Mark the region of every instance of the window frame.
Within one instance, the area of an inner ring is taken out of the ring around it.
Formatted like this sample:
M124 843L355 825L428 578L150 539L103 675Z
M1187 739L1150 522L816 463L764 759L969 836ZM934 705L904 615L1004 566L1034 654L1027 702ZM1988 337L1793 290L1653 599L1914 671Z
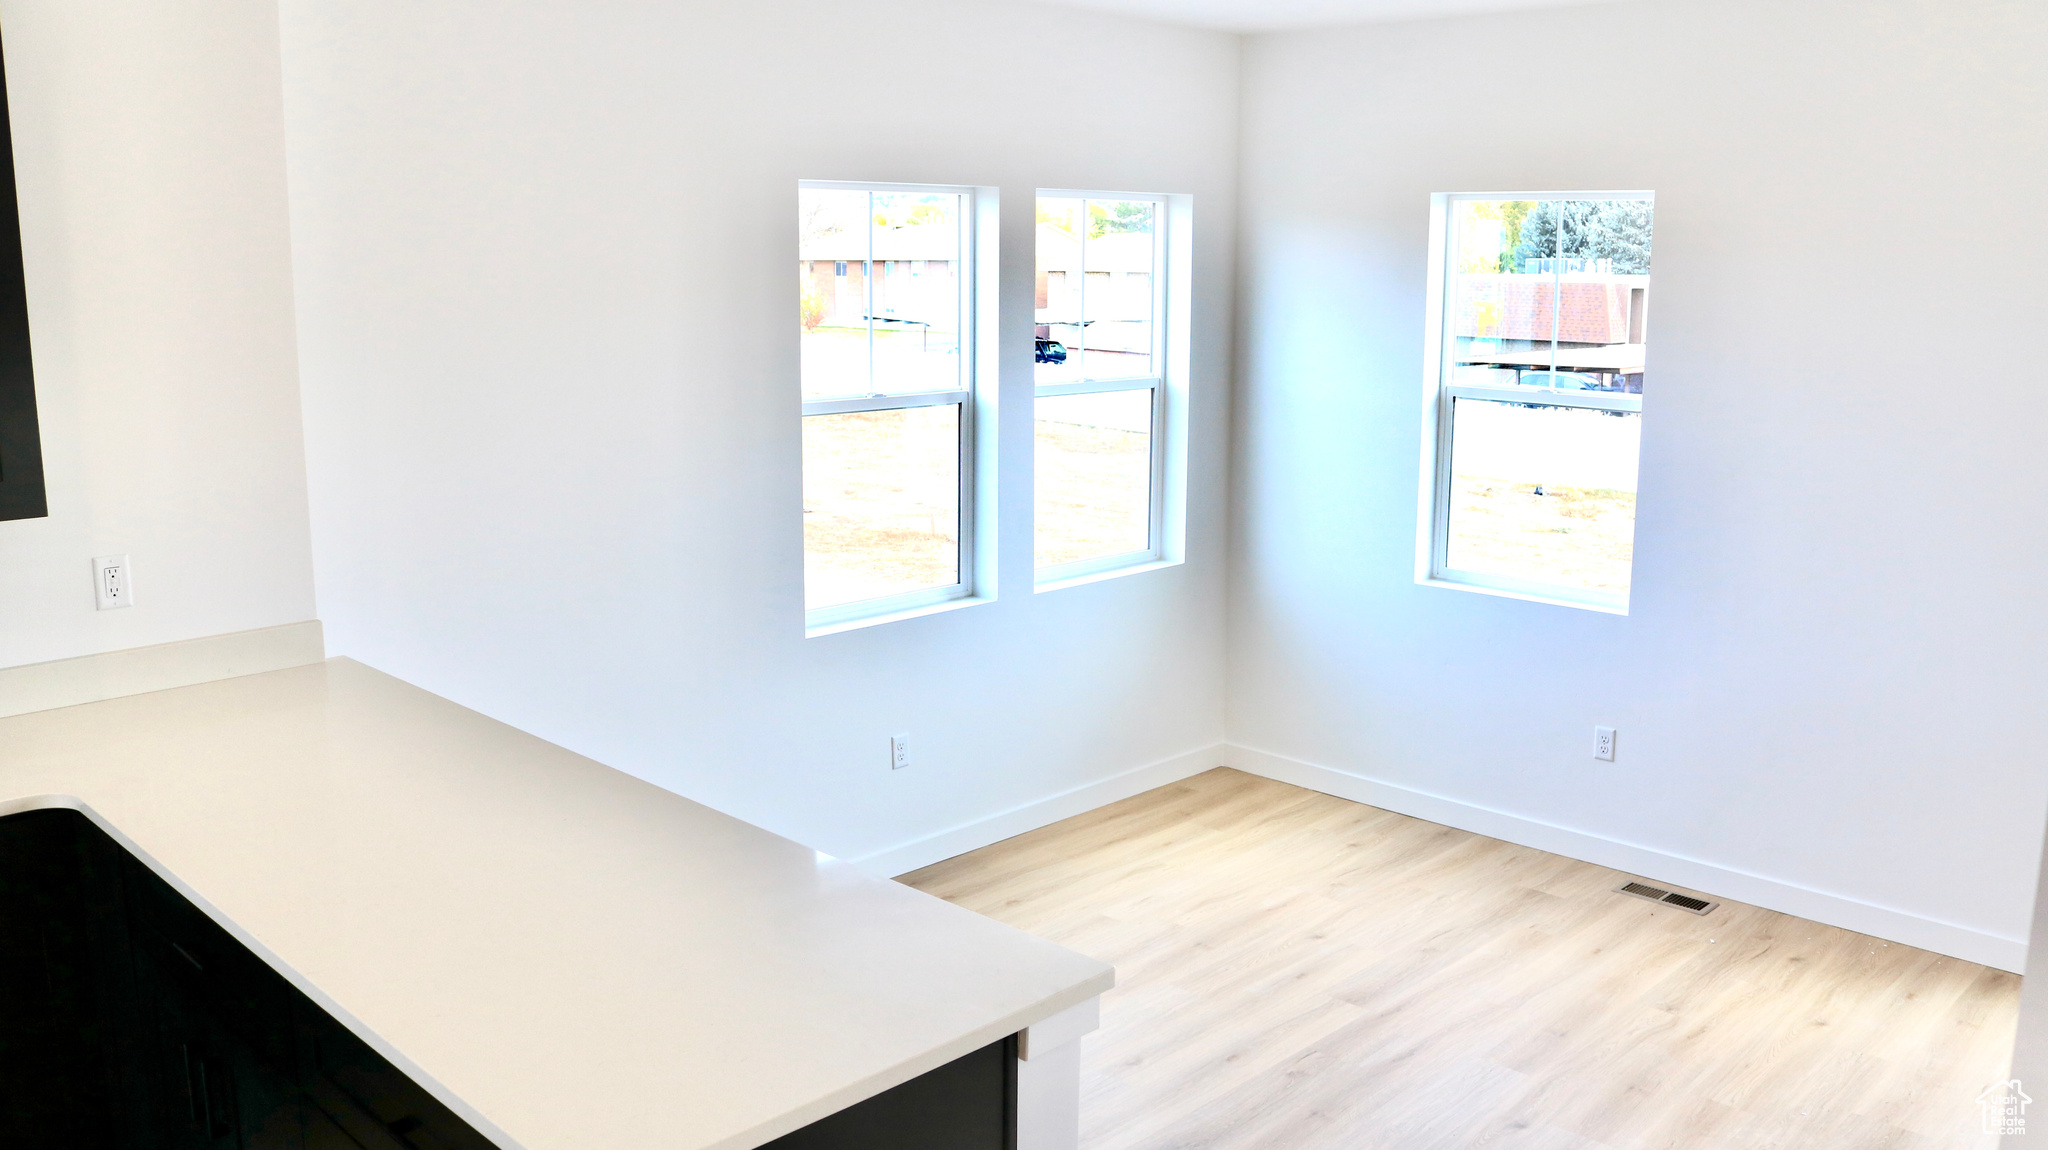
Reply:
M952 194L960 197L960 387L941 391L893 391L813 400L804 398L798 383L801 417L959 405L956 582L804 611L806 637L816 637L993 600L996 571L986 542L993 539L994 364L993 307L983 305L998 298L994 283L983 282L995 273L998 197L995 189L983 186L799 179L798 190L860 191L872 194ZM872 246L872 212L863 283L872 340L874 295L878 272ZM870 373L869 388L878 383Z
M1114 192L1101 190L1037 189L1033 203L1033 260L1036 267L1036 204L1043 199L1081 200L1084 222L1088 200L1154 203L1151 368L1147 375L1044 384L1037 381L1033 360L1033 567L1035 591L1055 590L1116 575L1178 564L1179 502L1176 482L1181 479L1180 447L1184 440L1185 369L1188 247L1191 234L1191 197L1169 193ZM1150 464L1147 548L1040 567L1036 563L1036 400L1043 398L1140 390L1151 389ZM1082 237L1083 258L1076 284L1085 320L1087 283L1085 222ZM1081 356L1084 369L1088 358L1084 345Z
M1477 385L1452 383L1451 360L1457 343L1449 328L1453 318L1445 295L1451 283L1450 263L1457 248L1455 204L1478 201L1656 201L1653 190L1435 193L1431 197L1425 331L1422 453L1415 580L1419 584L1547 603L1627 616L1630 596L1455 569L1447 564L1450 525L1455 401L1461 399L1509 402L1533 406L1589 409L1642 414L1642 394Z

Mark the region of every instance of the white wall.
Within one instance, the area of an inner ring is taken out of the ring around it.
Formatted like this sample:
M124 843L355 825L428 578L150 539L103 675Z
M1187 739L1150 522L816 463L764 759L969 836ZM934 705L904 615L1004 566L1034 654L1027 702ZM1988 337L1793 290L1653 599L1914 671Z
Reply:
M911 861L1068 809L1058 803L917 845L934 832L1079 787L1068 808L1212 762L1224 733L1223 483L1239 78L1235 40L1057 9L903 0L749 6L286 0L287 116L280 116L276 22L266 2L3 0L52 517L0 526L0 667L293 622L312 617L292 312L295 250L321 589L337 649L831 851ZM1244 765L1834 922L2013 966L2026 929L2042 812L2044 413L2027 355L2042 334L2044 91L2026 53L2048 30L2037 4L1656 2L1251 38L1245 71L1246 386L1238 402L1229 732ZM1426 195L1433 190L1650 186L1659 192L1658 279L1635 604L1627 619L1414 586L1411 577ZM983 182L1008 193L1000 601L824 640L801 638L794 352L783 264L798 177ZM1028 592L1029 190L1038 185L1194 192L1201 224L1189 565L1036 597ZM85 560L111 550L135 556L140 606L94 613ZM1621 727L1621 761L1595 765L1586 748L1593 722ZM1593 61L1532 96L1533 60ZM919 765L888 773L885 738L912 732ZM296 245L283 212L288 130Z
M1977 0L1661 1L1251 38L1244 71L1244 365L1238 409L1229 730L1244 760L1551 847L2012 967L2026 935L2044 809L2048 614L2048 393L2031 354L2043 341L2048 255L2040 203L2048 141L2048 81L2039 65L2048 7ZM1413 584L1428 194L1436 191L1654 188L1658 211L1633 608L1626 618ZM1590 759L1593 724L1619 727L1618 762Z
M266 0L6 0L0 1L25 252L24 256L50 516L0 524L0 668L310 620L314 609L295 351L276 9ZM90 560L108 552L132 556L137 605L124 611L95 611Z
M616 0L284 0L283 21L293 219L318 585L331 648L826 851L860 857L1221 740L1224 450L1229 349L1237 46L1234 38L1048 8L963 2L777 0L747 5ZM798 394L792 277L796 181L805 177L999 185L1005 225L999 602L807 641L802 628ZM1031 593L1028 476L1032 193L1039 186L1192 192L1198 217L1192 516L1186 566L1040 595ZM887 736L911 733L917 765L890 773ZM1213 766L1213 751L1172 769Z

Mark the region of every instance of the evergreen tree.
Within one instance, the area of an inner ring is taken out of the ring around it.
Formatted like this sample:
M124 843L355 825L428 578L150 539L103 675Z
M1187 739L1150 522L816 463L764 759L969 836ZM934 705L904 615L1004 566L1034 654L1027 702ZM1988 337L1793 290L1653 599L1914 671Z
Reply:
M1521 272L1527 259L1557 256L1611 259L1614 274L1649 274L1654 205L1645 201L1616 200L1612 201L1546 201L1535 204L1523 221L1508 271ZM1561 220L1563 235L1561 253L1558 238Z
M1091 201L1089 205L1090 213L1090 238L1097 238L1110 233L1150 231L1153 225L1154 205L1148 202L1132 201Z

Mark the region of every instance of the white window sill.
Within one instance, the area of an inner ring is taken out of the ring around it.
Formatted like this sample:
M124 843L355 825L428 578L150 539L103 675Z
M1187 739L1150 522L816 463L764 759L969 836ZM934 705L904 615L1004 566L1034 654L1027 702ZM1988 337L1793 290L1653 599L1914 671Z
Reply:
M1104 570L1069 576L1060 576L1035 584L1035 593L1053 591L1151 571L1180 566L1185 561L1178 559L1155 560L1148 559Z
M993 602L993 596L970 595L914 607L858 617L815 626L807 626L805 633L807 639L875 626L923 616L932 615Z
M1441 588L1573 608L1626 617L1630 613L1625 601L1620 605L1488 586L1481 584L1441 578L1423 577L1416 580L1418 585Z

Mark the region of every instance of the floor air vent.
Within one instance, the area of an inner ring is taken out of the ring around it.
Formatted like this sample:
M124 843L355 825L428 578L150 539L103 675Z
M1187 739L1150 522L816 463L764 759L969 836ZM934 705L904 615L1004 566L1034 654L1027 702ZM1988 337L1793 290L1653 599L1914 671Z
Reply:
M1618 892L1677 907L1703 916L1716 907L1718 903L1697 897L1671 891L1635 881L1628 881L1614 889Z

